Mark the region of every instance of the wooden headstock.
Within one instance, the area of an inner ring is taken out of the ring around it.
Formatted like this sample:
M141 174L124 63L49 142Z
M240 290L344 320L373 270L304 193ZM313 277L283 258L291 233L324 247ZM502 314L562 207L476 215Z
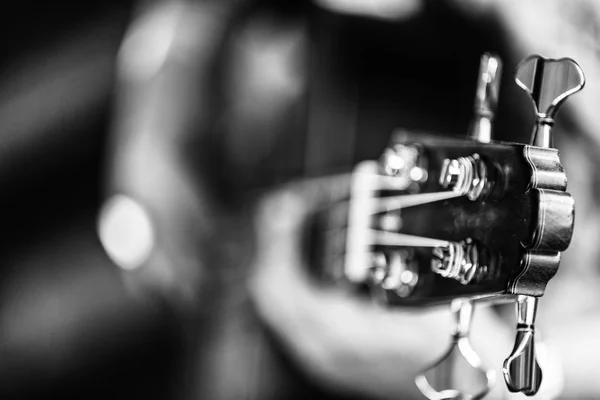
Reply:
M547 283L557 271L561 252L567 248L573 232L574 201L566 191L566 177L556 150L520 144L494 143L426 137L420 134L400 133L394 136L392 145L380 162L365 162L356 168L350 210L346 259L343 271L347 279L357 283L366 282L375 288L384 289L388 304L400 305L445 302L457 297L490 298L502 295L522 295L541 296ZM408 178L400 176L406 172L389 167L394 162L406 166ZM408 153L415 153L414 159L390 160ZM394 285L391 281L403 273L398 282ZM404 268L397 263L401 258Z

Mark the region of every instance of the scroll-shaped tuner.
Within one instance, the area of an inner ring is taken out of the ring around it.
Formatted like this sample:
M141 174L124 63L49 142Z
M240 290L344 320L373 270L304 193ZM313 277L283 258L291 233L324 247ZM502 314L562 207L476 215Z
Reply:
M531 140L532 145L540 147L553 147L552 129L555 117L562 103L571 95L582 89L585 84L585 76L580 66L573 60L569 58L553 59L547 59L538 55L532 55L523 60L518 66L515 79L517 84L529 94L533 102L537 117Z
M466 299L457 298L451 304L452 311L455 317L455 329L453 333L450 347L441 359L415 378L415 383L424 396L430 400L455 399L465 399L474 400L483 398L494 385L496 376L494 370L485 368L482 364L481 360L470 344L469 335L474 306L472 302Z
M469 132L469 137L480 142L486 143L490 142L492 134L492 123L496 114L500 87L502 67L502 63L499 57L494 54L488 53L484 53L481 58L476 90L474 106L474 115Z
M520 392L526 395L531 396L536 394L540 387L542 379L542 371L537 361L535 349L535 329L534 324L537 311L537 297L520 295L517 301L517 335L515 345L511 354L504 362L503 373L509 390L513 392Z

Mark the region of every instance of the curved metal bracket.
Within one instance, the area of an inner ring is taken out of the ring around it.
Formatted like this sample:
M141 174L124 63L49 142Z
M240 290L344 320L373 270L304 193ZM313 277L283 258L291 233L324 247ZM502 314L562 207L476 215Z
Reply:
M415 382L420 391L430 400L446 400L450 399L471 400L482 399L491 389L495 382L495 371L484 367L480 358L472 347L468 337L474 308L473 303L466 299L455 299L450 306L455 317L456 325L448 351L436 362L416 377Z
M561 104L571 95L581 90L585 84L585 76L580 66L571 58L548 59L538 55L532 55L523 60L518 66L515 79L517 84L529 94L533 102L537 118L531 141L532 145L543 147L553 147L553 143L551 133L555 117Z

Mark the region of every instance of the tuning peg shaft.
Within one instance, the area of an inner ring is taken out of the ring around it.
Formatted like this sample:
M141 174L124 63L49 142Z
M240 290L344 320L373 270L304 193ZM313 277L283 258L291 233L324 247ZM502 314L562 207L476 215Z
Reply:
M585 84L585 77L581 68L575 61L569 58L548 59L535 54L523 60L518 66L515 79L517 84L529 94L533 102L537 118L531 140L531 145L542 147L553 147L552 129L555 117L562 103L571 95L582 89Z
M517 332L515 345L511 354L504 362L503 374L509 390L513 392L520 392L526 395L531 396L536 394L540 387L542 379L542 371L538 363L535 351L535 330L534 326L537 309L537 297L527 296L520 295L517 300Z
M484 53L481 58L476 90L474 106L474 116L469 131L469 138L482 142L487 143L491 140L492 132L492 123L496 113L499 95L502 67L502 63L499 57L491 53Z

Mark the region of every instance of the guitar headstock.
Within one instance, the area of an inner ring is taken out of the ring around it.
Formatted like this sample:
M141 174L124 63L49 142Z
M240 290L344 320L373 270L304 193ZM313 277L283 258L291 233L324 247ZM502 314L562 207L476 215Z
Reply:
M473 304L515 301L518 316L516 345L503 368L509 390L532 395L539 389L542 373L536 361L533 336L537 300L559 268L561 253L570 245L574 224L574 200L567 190L567 178L556 149L552 148L552 129L556 112L566 98L584 87L584 77L580 67L571 59L550 60L537 56L528 57L518 67L516 81L532 98L537 118L530 144L497 142L490 141L498 96L501 62L495 55L486 54L482 58L475 102L473 124L465 138L451 139L424 133L396 132L380 160L363 162L354 170L343 264L336 273L351 282L369 287L374 296L391 306L418 306L440 303L452 303L457 317L457 326L467 326ZM426 374L417 378L417 385L428 398L437 398L449 390L461 394L451 387L434 388ZM476 360L467 360L471 366L484 375L482 386L473 396L483 396L489 389L492 377ZM457 329L452 342L453 349L469 335L464 329ZM433 368L443 368L445 358Z

